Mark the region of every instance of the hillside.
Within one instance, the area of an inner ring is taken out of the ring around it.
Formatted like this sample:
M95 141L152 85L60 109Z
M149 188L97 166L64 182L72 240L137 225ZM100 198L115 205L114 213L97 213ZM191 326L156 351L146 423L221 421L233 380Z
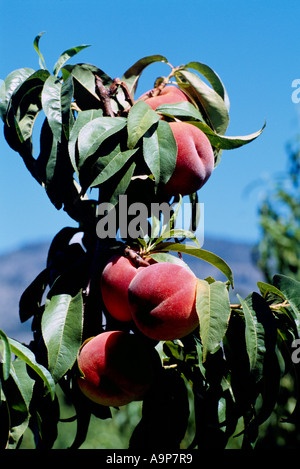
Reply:
M25 246L19 249L0 256L0 328L9 336L28 343L31 336L31 324L29 320L24 324L20 324L18 313L18 305L20 296L24 290L32 281L41 270L44 269L48 250L50 243L38 243ZM243 298L249 293L257 289L256 285L257 281L262 279L261 273L253 264L251 260L251 245L247 244L208 238L205 241L203 248L213 252L221 257L229 264L233 271L235 283L235 288L231 295L231 299L235 302L235 294L239 293ZM200 261L192 256L188 256L186 260L196 275L200 278L211 276L218 280L225 280L225 277L218 271L208 264Z

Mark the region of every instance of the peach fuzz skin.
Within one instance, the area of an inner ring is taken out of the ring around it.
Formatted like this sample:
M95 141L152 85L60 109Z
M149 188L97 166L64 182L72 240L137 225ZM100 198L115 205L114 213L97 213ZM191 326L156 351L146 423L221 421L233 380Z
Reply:
M196 291L197 279L195 275L185 267L180 265L164 262L150 265L150 266L138 272L129 285L128 293L132 316L135 323L139 330L145 335L154 340L173 340L181 338L192 332L198 325L198 318L196 310Z
M101 279L101 290L103 302L111 316L120 321L128 321L132 320L130 308L128 300L128 288L131 281L134 277L138 270L131 261L131 260L121 255L114 255L109 261L102 272Z
M169 180L167 182L164 188L164 193L169 196L181 194L182 195L187 195L197 191L204 185L210 176L214 168L214 156L212 147L207 137L200 129L193 125L185 122L171 122L170 125L177 144L177 157L175 169Z
M184 101L189 101L187 96L182 90L175 86L169 85L170 86L165 86L159 95L147 98L145 98L149 92L142 95L138 100L144 100L154 111L159 106L165 104L169 104L176 103Z
M78 377L78 386L85 396L94 402L106 406L112 406L116 407L124 405L136 400L141 400L151 384L153 379L155 365L157 365L158 355L155 349L148 347L137 337L132 334L121 331L108 331L100 334L86 341L79 352L78 359L78 365L84 377Z

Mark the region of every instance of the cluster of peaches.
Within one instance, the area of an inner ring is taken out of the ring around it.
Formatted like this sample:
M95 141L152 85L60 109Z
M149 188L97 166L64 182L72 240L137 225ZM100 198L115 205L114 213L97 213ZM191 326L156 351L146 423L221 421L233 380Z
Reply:
M104 305L111 316L119 321L133 321L138 330L145 336L156 341L180 339L193 331L199 323L196 308L196 295L197 277L184 265L162 262L157 262L150 258L141 263L133 261L132 256L114 255L108 262L101 275L101 292ZM151 384L159 359L156 350L146 341L142 341L138 335L120 331L107 331L87 340L82 346L78 355L78 364L81 374L78 380L79 387L88 398L100 404L110 406L118 406L142 399ZM169 195L190 195L200 189L210 176L214 167L214 156L212 147L206 135L198 128L186 122L176 121L170 123L178 148L175 170L164 188ZM156 97L151 91L140 97L155 110L159 105L187 101L187 95L176 86L168 85Z

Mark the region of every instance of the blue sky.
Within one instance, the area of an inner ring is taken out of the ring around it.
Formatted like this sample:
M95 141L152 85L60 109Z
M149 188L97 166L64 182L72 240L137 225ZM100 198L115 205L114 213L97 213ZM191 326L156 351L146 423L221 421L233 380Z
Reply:
M147 55L163 54L174 66L196 61L208 64L219 74L227 89L231 103L229 128L227 134L232 136L249 134L260 129L266 120L266 129L257 140L239 149L224 152L220 164L199 194L200 202L205 203L205 235L255 243L259 236L257 208L264 189L263 185L249 193L246 189L260 178L267 179L286 168L286 143L299 132L300 105L292 102L292 81L300 77L300 34L299 30L300 2L292 0L286 2L278 1L196 0L151 2L142 0L104 2L91 0L80 1L74 0L13 0L9 2L0 0L1 21L0 40L0 78L4 79L11 71L24 66L39 69L38 57L33 47L33 38L42 31L47 31L39 43L50 71L59 55L68 48L83 44L92 45L72 59L70 63L83 62L93 63L113 77L118 77L137 60ZM0 253L32 241L49 240L65 225L75 225L65 213L54 208L43 191L27 171L20 157L8 147L0 131ZM154 64L148 68L141 81L140 93L151 88L156 77L168 70Z

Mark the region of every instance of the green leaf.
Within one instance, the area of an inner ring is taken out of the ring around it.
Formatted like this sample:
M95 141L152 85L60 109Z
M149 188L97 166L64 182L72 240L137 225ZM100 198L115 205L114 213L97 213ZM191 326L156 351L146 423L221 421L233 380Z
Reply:
M300 335L300 282L292 278L285 275L280 274L276 274L273 278L273 283L276 288L280 290L283 295L290 305L290 308L297 328Z
M46 306L42 319L42 332L48 353L48 366L55 382L59 381L64 375L74 364L79 349L81 345L82 338L83 316L83 302L81 290L77 295L73 297L67 294L56 295L52 297Z
M218 74L212 69L208 65L198 62L193 61L186 64L184 68L187 69L191 68L201 73L209 82L212 86L215 91L220 95L224 102L229 112L229 98L227 92L223 83Z
M36 118L41 109L41 93L45 82L49 76L49 72L44 70L38 70L38 71L30 75L15 91L11 97L10 108L7 115L7 121L11 126L14 119L14 126L17 123L20 142L26 144L31 152L31 140L33 128Z
M137 149L124 151L122 152L118 145L109 155L105 156L99 158L93 167L92 171L99 172L98 176L89 184L89 187L93 187L98 186L109 179L119 171L137 151ZM85 185L82 184L84 189Z
M22 344L11 338L8 338L11 349L12 353L13 353L21 359L30 367L34 370L37 374L41 378L48 389L53 400L55 396L55 384L51 375L47 369L43 366L37 362L34 354L31 350Z
M285 300L285 297L283 293L277 288L275 286L264 282L259 281L258 280L257 285L263 297L266 298L270 293L282 299L283 300Z
M200 327L200 335L203 346L203 361L205 361L208 353L213 353L219 347L227 329L231 311L230 308L229 296L227 287L225 283L217 281L211 284L203 280L198 279L196 299L196 308L199 319Z
M53 75L57 76L62 66L72 57L78 53L82 50L88 47L90 47L90 45L83 45L75 47L74 47L67 50L61 54L61 55L54 66L53 71Z
M129 149L133 149L139 141L151 127L154 124L160 120L159 115L147 104L143 101L137 101L132 107L129 112L127 125L128 131L128 137L127 144Z
M233 278L233 274L229 266L225 261L215 254L211 252L189 245L177 243L168 242L164 242L157 245L154 252L170 251L174 251L182 253L191 255L203 260L209 263L220 270L227 278L232 286L233 287L234 283Z
M58 78L54 76L50 75L46 81L42 93L42 106L49 123L51 129L55 138L59 142L61 141L62 127L62 113L61 96L62 86Z
M170 126L168 122L160 120L157 124L147 131L143 138L143 155L146 162L155 179L155 185L166 183L170 178L176 166L177 152L177 144Z
M103 111L101 110L90 109L90 110L83 111L79 112L76 120L74 124L70 133L68 145L69 154L72 165L74 169L78 175L78 171L76 157L76 145L78 138L79 133L84 126L88 123L99 117L103 117Z
M39 43L40 39L43 35L45 32L46 31L42 32L35 37L33 44L35 49L39 56L39 62L41 69L47 69L44 58L42 54L39 49Z
M233 137L220 135L215 132L206 124L201 122L195 121L193 122L189 121L190 124L194 125L204 132L208 138L212 146L218 149L224 149L229 150L237 148L249 143L257 138L263 131L266 125L265 123L262 128L258 131L254 133L244 136L239 136Z
M36 71L30 68L20 68L10 73L6 78L2 84L0 91L0 115L3 121L6 115L7 109L12 95L23 82L31 75Z
M210 126L214 129L216 133L223 135L225 133L229 123L229 119L228 110L221 96L203 81L199 76L192 72L185 70L180 70L175 75L179 85L195 102L201 111L203 110Z
M126 119L121 117L99 117L87 123L80 131L78 137L79 160L78 165L78 169L82 166L87 158L95 153L103 142L109 137L115 134L121 130L126 126Z
M30 414L29 413L29 409L32 397L34 384L34 380L28 375L26 363L17 357L13 362L11 367L9 379L4 382L3 389L9 413L9 437L6 448L9 449L16 449L21 438L28 426ZM3 423L1 420L1 426Z
M167 63L168 61L164 56L160 55L154 55L148 56L143 58L139 60L126 71L123 75L121 80L126 83L127 86L133 99L135 93L140 76L144 69L149 65L156 62L160 62Z
M254 376L257 383L262 378L264 370L264 363L266 355L275 351L275 347L277 334L277 329L274 317L265 300L258 294L255 292L246 297L244 301L239 295L237 295L241 303L245 320L245 333L247 353L249 358L250 371Z
M202 115L199 111L194 105L187 101L183 101L177 103L165 104L161 105L156 108L156 112L159 112L160 114L182 118L187 118L197 120L204 122Z
M280 292L284 294L285 299L289 302L291 307L299 319L300 317L300 282L291 277L284 275L280 274L276 274L273 279L273 283L276 288L280 290Z
M12 366L11 375L17 385L26 405L27 410L29 410L31 400L33 391L34 380L29 377L27 370L27 365L25 361L19 358L18 358L13 361Z
M11 367L11 350L9 342L7 337L4 331L0 330L0 363L2 363L3 375L3 380L7 380L9 376Z
M160 243L164 240L173 238L177 239L180 238L189 239L193 240L199 247L199 243L194 233L187 230L182 229L178 229L174 228L176 229L164 230L162 233L159 237L152 245L154 247Z
M186 263L181 259L178 257L168 253L164 253L162 252L160 253L150 253L150 257L156 261L159 262L167 262L183 266L189 270L191 270L187 263Z

